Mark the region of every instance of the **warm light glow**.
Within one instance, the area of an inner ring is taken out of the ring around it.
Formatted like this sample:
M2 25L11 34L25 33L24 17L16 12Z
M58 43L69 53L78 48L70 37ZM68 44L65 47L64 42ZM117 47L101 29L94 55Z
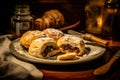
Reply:
M102 17L101 16L97 18L97 22L99 27L102 27L102 22L103 24L102 19Z

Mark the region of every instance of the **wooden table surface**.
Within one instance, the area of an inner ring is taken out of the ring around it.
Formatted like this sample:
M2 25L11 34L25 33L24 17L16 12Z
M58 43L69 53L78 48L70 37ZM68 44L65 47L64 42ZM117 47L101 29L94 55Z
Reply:
M34 64L39 70L43 72L44 76L44 80L58 80L56 79L61 80L119 80L120 78L120 67L119 65L120 59L119 59L113 64L108 72L102 75L97 76L96 77L93 73L94 70L99 67L103 65L108 62L113 55L116 51L116 49L112 50L107 50L104 55L97 59L96 60L90 61L86 63L79 64L69 65L54 65L38 64Z

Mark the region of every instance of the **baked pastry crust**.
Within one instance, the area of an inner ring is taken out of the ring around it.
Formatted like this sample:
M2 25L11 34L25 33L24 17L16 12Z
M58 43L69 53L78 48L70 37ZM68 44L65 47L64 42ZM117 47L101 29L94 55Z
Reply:
M80 56L84 54L85 52L85 45L83 39L79 37L72 35L67 34L65 35L59 39L58 38L57 44L60 48L63 53L72 53L70 52L77 53L75 54Z
M64 33L61 31L57 29L53 28L48 28L42 31L47 37L48 37L52 38L57 41L57 40L63 36L64 36Z
M75 58L76 58L76 53L70 53L68 54L63 54L58 56L57 59L58 60L71 60Z
M35 20L35 25L36 25L35 29L43 30L47 28L59 28L64 25L65 22L64 17L64 16L59 10L55 9L51 9L53 10L49 10L44 13L43 16L40 17Z
M29 55L30 55L40 58L48 58L58 53L59 51L59 47L57 45L55 40L54 39L45 37L46 38L40 38L33 40L28 50Z
M65 20L64 22L64 17L62 13L58 10L56 9L51 9L53 10L46 11L43 16L46 15L50 15L55 19L55 23L54 26L57 27L64 24Z
M20 43L23 47L28 48L29 48L30 45L33 40L38 39L36 38L44 37L44 35L42 35L40 30L30 30L32 31L28 31L23 34L20 39Z

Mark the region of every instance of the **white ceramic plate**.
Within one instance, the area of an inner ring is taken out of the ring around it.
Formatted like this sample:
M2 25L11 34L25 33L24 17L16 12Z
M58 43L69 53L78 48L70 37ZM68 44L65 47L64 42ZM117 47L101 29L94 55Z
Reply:
M34 57L29 55L26 49L25 49L20 45L19 40L20 39L15 39L17 40L12 41L9 47L9 48L13 55L20 59L25 60L30 62L39 63L46 64L59 65L63 65L74 64L78 64L90 61L98 58L104 54L105 50L105 48L98 46L89 45L85 44L85 47L89 47L90 49L90 50L89 54L86 54L80 57L81 56L76 57L78 58L74 60L64 60L62 61L51 58L49 59L43 59Z

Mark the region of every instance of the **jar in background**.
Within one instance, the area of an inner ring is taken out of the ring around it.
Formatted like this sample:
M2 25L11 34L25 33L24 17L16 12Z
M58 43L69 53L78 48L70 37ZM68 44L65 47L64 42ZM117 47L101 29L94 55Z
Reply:
M113 40L118 41L120 41L120 36L119 38L120 34L120 4L119 6L120 3L118 1L120 0L106 0L104 5L103 20L103 30L102 28L103 33L102 33L104 38Z
M13 17L11 17L11 22L12 32L13 36L17 38L18 37L19 37L25 32L33 28L34 24L34 20L32 16L30 14L30 6L28 5L16 5L15 9L15 13Z

